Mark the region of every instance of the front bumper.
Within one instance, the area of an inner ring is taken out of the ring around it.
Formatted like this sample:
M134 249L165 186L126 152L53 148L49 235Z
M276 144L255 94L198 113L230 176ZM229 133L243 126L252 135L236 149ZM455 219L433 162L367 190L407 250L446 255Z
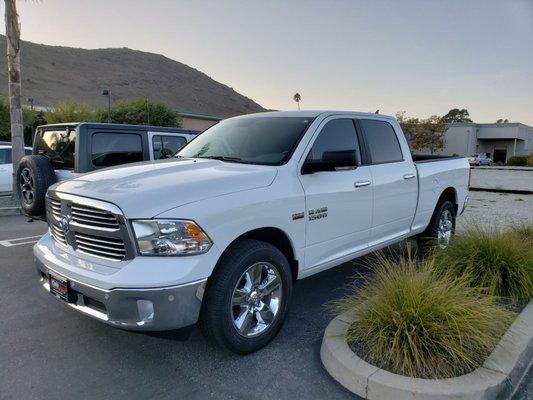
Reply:
M82 313L113 326L130 330L158 331L182 328L196 323L199 315L204 286L206 279L181 285L160 288L124 289L116 289L106 290L82 283L65 276L69 281L70 298L68 302L61 300L66 305ZM46 265L36 257L35 262L40 278L41 284L45 290L50 291L49 274L64 276Z

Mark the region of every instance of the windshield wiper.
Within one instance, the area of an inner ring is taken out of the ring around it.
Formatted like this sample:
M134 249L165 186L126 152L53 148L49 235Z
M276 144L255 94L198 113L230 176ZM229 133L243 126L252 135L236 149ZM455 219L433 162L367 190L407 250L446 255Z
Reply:
M250 162L245 160L238 157L224 156L207 156L205 157L199 157L202 158L211 159L224 161L228 162L232 162L246 164L250 164Z

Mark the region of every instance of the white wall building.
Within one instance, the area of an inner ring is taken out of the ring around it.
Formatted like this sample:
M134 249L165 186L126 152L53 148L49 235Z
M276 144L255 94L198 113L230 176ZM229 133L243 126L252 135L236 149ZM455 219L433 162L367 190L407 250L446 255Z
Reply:
M438 154L447 155L455 155L466 156L478 153L487 153L492 158L494 162L506 162L511 156L524 156L533 153L533 127L519 123L453 123L449 124L445 136L446 143L445 148Z

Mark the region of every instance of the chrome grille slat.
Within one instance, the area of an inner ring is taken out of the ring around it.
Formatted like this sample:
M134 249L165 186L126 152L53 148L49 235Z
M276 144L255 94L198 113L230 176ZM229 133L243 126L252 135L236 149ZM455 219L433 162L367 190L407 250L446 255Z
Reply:
M76 240L78 247L82 245L84 246L91 247L97 249L101 248L109 250L115 251L118 253L125 253L125 249L123 245L121 246L123 247L114 247L109 245L105 245L100 243L96 243L82 240L77 238Z
M67 245L67 241L65 236L61 229L55 225L51 224L50 226L52 235L58 242L64 245Z
M91 255L95 256L95 252L98 255L104 255L116 260L120 260L123 258L123 254L119 254L112 252L108 252L104 250L97 250L90 248L87 247L83 245L79 245L78 247L78 251Z
M100 226L100 225L107 228L114 228L118 229L118 224L115 220L115 222L110 222L98 221L93 219L81 217L75 214L72 214L72 220L81 224L85 225L89 224L91 225Z
M124 245L123 241L119 239L109 238L103 238L99 237L89 236L76 232L76 239L79 240L83 240L96 242L100 243L118 245L122 246Z
M133 253L129 240L128 228L125 224L118 208L107 203L59 193L55 194L49 192L47 203L47 208L50 213L49 222L50 229L53 239L63 245L71 247L74 251L96 257L114 261L120 261L131 258ZM102 205L101 209L96 207Z
M104 210L99 210L92 207L86 206L84 206L72 205L72 209L73 211L90 212L96 214L112 215L110 213Z
M90 214L83 212L73 210L72 213L72 215L83 217L93 218L105 221L112 221L116 222L116 218L110 215L108 216L98 216Z

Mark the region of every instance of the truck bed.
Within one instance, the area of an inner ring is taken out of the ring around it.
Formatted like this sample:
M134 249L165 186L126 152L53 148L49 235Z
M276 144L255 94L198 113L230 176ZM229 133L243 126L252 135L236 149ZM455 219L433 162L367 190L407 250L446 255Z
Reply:
M468 192L468 184L470 167L466 157L457 157L416 155L412 157L417 170L419 183L417 212L413 224L413 230L416 231L426 227L434 211L438 198L445 189L450 188L454 188L458 209L458 213L462 211L464 200Z

